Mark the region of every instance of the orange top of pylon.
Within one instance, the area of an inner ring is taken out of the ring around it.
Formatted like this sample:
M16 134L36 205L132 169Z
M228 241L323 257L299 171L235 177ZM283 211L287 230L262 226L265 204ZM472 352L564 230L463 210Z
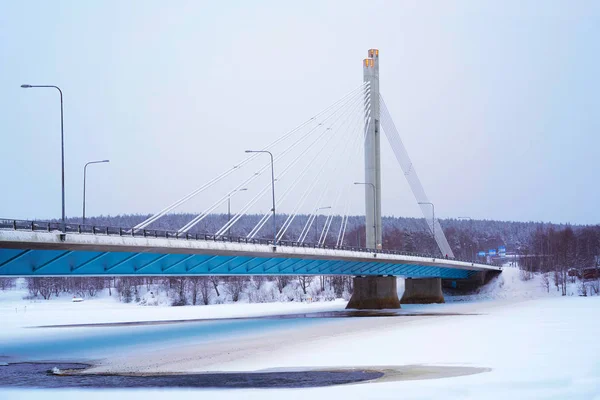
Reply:
M370 58L377 58L379 54L379 50L377 49L370 49L368 52L369 59Z

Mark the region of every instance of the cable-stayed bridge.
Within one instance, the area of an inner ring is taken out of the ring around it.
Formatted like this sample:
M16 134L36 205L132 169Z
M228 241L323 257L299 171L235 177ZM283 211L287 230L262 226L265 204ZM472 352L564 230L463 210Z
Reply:
M150 276L165 275L299 275L396 275L416 277L468 278L474 271L499 270L498 267L385 249L369 249L344 246L333 246L281 241L273 251L272 240L262 239L230 238L211 235L187 234L149 229L127 233L123 228L93 227L93 231L86 232L86 226L68 224L66 234L61 231L61 224L26 221L2 220L0 224L0 264L3 275L13 276L132 275Z
M379 90L379 50L371 49L363 63L363 83L321 111L267 145L247 150L245 157L134 227L99 227L77 224L8 220L0 220L0 275L11 276L134 275L311 275L404 276L409 278L466 279L477 273L500 270L496 266L456 260L435 214L433 203L428 199ZM381 199L381 129L385 135L421 210L439 250L436 255L409 254L382 247ZM359 188L364 190L365 228L365 248L347 247L347 225L352 203L360 201ZM202 199L201 211L174 231L159 230L160 220L185 204L193 204ZM208 216L218 212L227 204L229 209L232 201L237 202L236 212L219 226L207 224ZM266 205L270 207L252 227L240 229L240 223L249 212ZM363 289L378 292L390 290L380 288L382 280L368 283ZM318 216L324 213L326 218L311 243ZM290 210L278 220L277 210ZM239 236L230 235L234 228Z

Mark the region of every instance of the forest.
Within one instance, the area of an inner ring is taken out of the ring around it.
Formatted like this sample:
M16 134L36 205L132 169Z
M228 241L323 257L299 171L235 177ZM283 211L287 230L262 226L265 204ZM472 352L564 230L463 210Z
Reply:
M532 236L537 230L551 228L558 231L567 228L567 225L536 222L521 222L467 219L438 219L457 258L464 259L473 259L479 251L486 251L504 245L509 252L527 248L530 244ZM383 230L383 248L428 254L440 253L423 218L389 217L382 218ZM130 228L147 219L151 215L130 214L125 215L86 217L86 225ZM343 245L365 247L365 225L364 216L349 216L345 232ZM197 216L189 213L166 214L147 228L172 231L176 231ZM228 222L228 214L210 214L190 230L189 233L213 234ZM246 237L260 221L262 215L249 214L244 216L231 228L230 237ZM310 215L298 214L283 235L283 240L294 241L298 239ZM319 215L311 227L305 241L309 243L316 243L328 221L327 215ZM341 225L342 216L333 214L325 240L326 245L335 245ZM270 222L261 227L255 238L272 238L272 226ZM289 215L281 214L277 216L278 230ZM80 218L69 218L68 222L74 224L82 223ZM576 232L586 227L580 226L569 226Z

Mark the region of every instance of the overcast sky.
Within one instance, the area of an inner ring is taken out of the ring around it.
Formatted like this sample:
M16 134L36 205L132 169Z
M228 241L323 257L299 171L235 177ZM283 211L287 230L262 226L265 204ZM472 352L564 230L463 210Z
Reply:
M60 216L60 126L58 94L48 89L20 89L21 83L58 85L64 90L65 112L67 216L81 216L82 172L86 160L111 159L111 164L91 166L88 172L88 215L155 212L243 158L243 149L265 145L358 86L362 80L362 61L370 47L381 49L380 89L438 216L599 224L600 218L599 148L600 137L600 3L592 1L208 1L0 1L0 218L47 218ZM387 143L383 142L383 214L399 216L420 216L419 210ZM212 196L182 207L180 211L200 211ZM361 202L354 202L352 212L363 213ZM255 211L269 209L263 203Z

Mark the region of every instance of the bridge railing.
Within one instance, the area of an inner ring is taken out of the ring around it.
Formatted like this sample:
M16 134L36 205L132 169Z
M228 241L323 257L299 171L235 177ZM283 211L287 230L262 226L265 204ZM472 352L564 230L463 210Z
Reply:
M192 240L253 244L273 245L273 240L258 238L234 237L195 233L179 233L174 231L151 229L140 229L136 230L129 228L88 225L67 223L64 228L64 232L71 233L113 236L121 236ZM335 246L283 240L277 242L277 246L329 249L345 250L357 252L399 255L441 259L444 258L439 255L409 252L387 249L375 249L350 246ZM63 232L63 227L61 222L51 222L8 219L0 219L0 230L7 230L41 232ZM494 264L484 262L455 258L454 260L493 266Z

